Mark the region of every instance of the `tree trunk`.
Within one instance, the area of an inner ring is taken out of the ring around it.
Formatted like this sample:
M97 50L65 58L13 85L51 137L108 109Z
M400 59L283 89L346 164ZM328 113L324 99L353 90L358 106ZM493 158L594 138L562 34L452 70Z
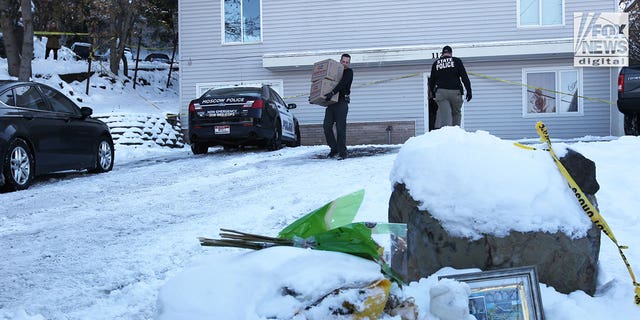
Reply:
M7 56L8 70L9 75L15 77L19 76L20 62L19 49L17 45L18 41L16 41L14 29L17 12L11 6L11 1L7 0L0 0L0 25L2 29L5 52Z
M122 54L124 70L124 75L128 77L128 62L124 53L124 49L129 41L131 34L131 30L133 30L135 18L134 13L134 9L136 5L135 0L132 0L130 4L130 8L124 12L124 18L123 18L121 38L123 40L119 49L122 50ZM133 57L133 50L132 53L132 59Z
M34 54L33 49L34 45L33 36L33 15L30 9L31 7L31 0L21 0L23 27L23 42L21 60L20 58L19 80L24 81L30 80L32 73L32 62Z
M125 60L124 53L124 49L129 40L130 32L133 28L135 17L137 4L137 0L116 0L112 2L109 10L110 16L110 24L109 28L113 38L110 42L110 69L114 74L118 75L120 59L124 61L124 67L123 70L126 77L128 74L128 61Z
M113 1L109 8L109 18L110 16L109 24L109 28L111 37L109 41L110 52L109 59L109 64L110 70L113 74L118 75L119 73L119 67L120 57L118 54L117 45L119 36L118 31L117 24L119 20L118 17L119 13L117 9L118 5L117 1Z

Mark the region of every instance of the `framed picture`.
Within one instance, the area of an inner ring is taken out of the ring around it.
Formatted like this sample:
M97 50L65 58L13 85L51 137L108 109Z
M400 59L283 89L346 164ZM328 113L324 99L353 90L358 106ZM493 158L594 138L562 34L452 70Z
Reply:
M469 306L470 314L474 315L477 320L543 320L544 318L537 274L535 266L520 267L472 273L440 276L439 279L448 278L467 283L471 289L471 293L469 297Z

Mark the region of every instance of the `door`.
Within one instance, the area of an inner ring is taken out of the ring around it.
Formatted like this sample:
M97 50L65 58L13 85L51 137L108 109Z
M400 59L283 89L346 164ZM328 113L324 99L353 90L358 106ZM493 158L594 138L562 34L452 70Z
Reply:
M293 116L283 99L272 89L270 89L271 93L272 99L277 105L277 108L279 111L281 121L282 131L282 136L290 140L295 140L295 136Z
M429 131L429 128L433 126L432 122L430 127L430 122L435 120L435 115L432 111L430 114L430 108L429 104L431 103L433 109L433 101L430 101L428 94L428 84L430 73L425 72L423 75L423 96L424 106L423 110L424 120L423 126L424 130L423 134Z
M36 86L28 84L19 86L13 88L15 95L16 107L25 109L24 114L25 121L24 122L25 130L29 135L28 139L33 145L37 173L41 173L54 171L63 160L64 156L62 152L63 147L62 145L60 121L53 117L51 110Z
M94 125L83 118L79 109L74 103L61 93L45 86L39 86L42 93L47 99L52 109L52 118L57 120L60 127L61 140L62 140L60 153L63 154L65 159L60 164L63 169L82 169L90 167L95 163L95 157L97 153L97 133Z

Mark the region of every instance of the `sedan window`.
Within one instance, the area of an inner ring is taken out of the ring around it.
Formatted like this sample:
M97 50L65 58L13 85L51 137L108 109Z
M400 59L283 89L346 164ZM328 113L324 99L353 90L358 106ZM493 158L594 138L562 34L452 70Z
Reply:
M16 95L16 106L26 108L33 109L37 110L50 111L44 99L35 86L26 85L14 88Z
M40 86L40 88L49 101L54 111L57 112L74 114L79 115L78 107L71 101L61 93L44 86Z
M0 94L0 102L10 106L15 106L14 96L12 88Z

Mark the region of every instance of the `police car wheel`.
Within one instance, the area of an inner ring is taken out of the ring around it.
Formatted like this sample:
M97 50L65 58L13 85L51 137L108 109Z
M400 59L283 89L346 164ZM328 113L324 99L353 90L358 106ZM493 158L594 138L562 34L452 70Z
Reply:
M281 126L280 121L278 121L274 129L273 133L272 138L267 141L267 149L271 151L273 151L278 150L282 148L282 139Z
M207 153L208 149L208 147L206 144L200 143L195 143L191 144L191 149L194 155L203 154Z
M301 145L301 139L299 126L296 122L295 131L296 138L295 141L293 145L293 147L297 147Z
M624 129L625 135L639 136L640 132L640 115L637 113L625 113L624 116Z

